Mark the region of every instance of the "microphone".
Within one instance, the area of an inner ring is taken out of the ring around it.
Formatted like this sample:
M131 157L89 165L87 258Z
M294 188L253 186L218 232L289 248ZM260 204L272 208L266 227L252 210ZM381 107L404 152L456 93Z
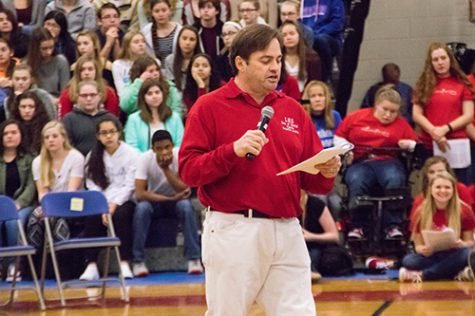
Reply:
M265 132L268 126L269 120L273 117L274 113L274 109L270 106L266 106L262 108L261 113L261 118L259 122L258 121L257 129L263 132ZM246 159L248 160L252 160L256 157L251 153L247 153L246 155Z

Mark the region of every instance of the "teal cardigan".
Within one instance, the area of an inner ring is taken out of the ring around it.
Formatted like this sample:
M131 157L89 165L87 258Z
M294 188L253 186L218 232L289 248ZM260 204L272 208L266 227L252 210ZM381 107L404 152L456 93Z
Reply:
M126 143L136 148L141 152L145 152L151 148L151 141L150 128L149 124L142 120L140 116L140 111L132 114L128 117L124 131ZM171 135L175 147L179 147L182 141L184 130L183 122L179 114L172 112L172 116L164 122L165 128Z
M22 154L17 156L16 162L20 178L20 187L16 190L14 194L13 199L19 204L20 208L23 208L35 205L35 199L36 191L35 184L33 179L32 170L32 162L34 158L31 154ZM2 155L0 155L0 194L6 194L6 164L4 160Z
M129 115L138 111L138 96L140 88L142 84L142 80L138 78L131 83L125 86L124 90L120 94L120 103L119 105L122 111ZM167 81L169 85L169 94L167 98L166 103L170 108L174 112L178 114L182 117L184 114L184 109L182 99L182 94L178 90L175 85L172 81Z

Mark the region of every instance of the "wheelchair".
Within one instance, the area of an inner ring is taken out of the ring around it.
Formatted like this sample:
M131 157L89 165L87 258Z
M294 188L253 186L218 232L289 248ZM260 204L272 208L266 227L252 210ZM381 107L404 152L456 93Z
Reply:
M349 191L345 181L345 176L350 166L346 163L347 153L342 159L341 180L342 204L342 214L337 221L337 227L339 228L343 243L356 261L365 257L377 255L378 256L389 256L399 258L406 254L410 246L408 229L409 223L408 215L412 204L412 200L410 174L415 170L420 168L420 162L416 155L416 151L411 151L393 147L368 147L356 146L354 150L360 150L365 153L365 157L357 162L361 162L376 155L392 154L396 154L402 165L405 175L405 184L401 187L384 190L381 186L378 185L371 189L371 194L368 194L356 196L354 203L361 209L369 212L370 222L364 238L360 239L351 239L346 236L351 228ZM383 225L383 215L385 209L401 211L403 220L400 226L403 236L395 238L386 238Z

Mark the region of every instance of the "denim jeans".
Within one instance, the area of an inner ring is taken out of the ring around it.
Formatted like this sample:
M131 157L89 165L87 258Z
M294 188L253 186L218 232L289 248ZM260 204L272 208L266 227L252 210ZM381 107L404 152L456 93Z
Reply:
M431 280L452 279L462 270L467 266L468 258L470 251L469 247L460 248L437 252L428 257L415 253L407 255L403 258L402 264L406 269L421 271L423 272L423 280Z
M2 233L0 229L0 246L14 246L18 245L19 237L19 231L18 226L16 220L9 220L11 221L0 222L0 228L4 223L7 238L6 243L2 240ZM25 227L28 219L33 210L33 207L26 207L18 210L18 216L20 220L23 227ZM10 257L9 262L14 259Z
M348 188L349 198L349 208L352 224L354 227L369 227L374 225L370 221L371 207L358 205L356 198L357 196L366 195L372 196L377 191L392 189L404 187L406 184L406 175L402 163L395 158L390 160L373 160L360 162L350 166L346 172L344 180ZM402 210L395 210L391 209L389 203L385 203L383 211L383 220L382 218L383 227L387 227L391 225L401 225L403 218L403 214Z
M191 200L187 199L183 199L176 202L151 202L145 201L139 202L136 206L133 218L133 262L141 262L145 261L145 244L154 212L157 212L159 216L167 213L176 215L183 226L185 252L185 256L188 260L195 259L199 259L201 255L198 233L198 229L196 221L196 212L192 205Z
M332 73L333 61L333 57L339 54L338 53L340 48L340 44L339 40L332 36L327 34L319 34L314 37L314 47L315 51L319 54L321 60L322 74L322 81L327 81L330 77Z

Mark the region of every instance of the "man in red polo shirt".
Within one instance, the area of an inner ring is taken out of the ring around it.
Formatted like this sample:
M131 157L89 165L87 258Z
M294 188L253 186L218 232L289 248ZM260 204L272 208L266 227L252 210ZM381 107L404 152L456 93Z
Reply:
M315 193L325 194L333 187L333 179L341 166L338 156L324 164L315 166L321 171L316 175L298 172L280 176L275 174L319 153L322 147L309 116L296 101L274 90L280 78L282 62L282 40L277 31L267 26L253 25L242 30L235 38L230 53L231 64L236 75L228 84L198 99L189 114L179 155L179 171L182 178L189 186L198 187L200 201L208 207L202 238L202 257L206 272L206 293L208 309L206 315L246 315L255 300L266 310L267 315L315 316L315 305L311 289L310 262L302 231L297 218L302 213L299 202L301 189ZM264 106L271 106L275 112L265 133L255 129ZM252 160L245 157L250 153L256 157Z

